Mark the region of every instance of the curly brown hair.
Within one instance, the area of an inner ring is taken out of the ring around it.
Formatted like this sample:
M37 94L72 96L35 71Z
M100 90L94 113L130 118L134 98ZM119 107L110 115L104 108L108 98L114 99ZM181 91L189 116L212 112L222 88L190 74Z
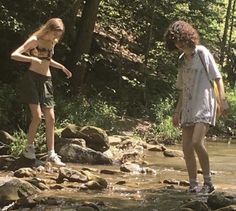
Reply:
M170 25L164 35L165 43L166 43L166 47L169 51L173 51L178 49L177 48L175 45L176 42L181 42L185 43L188 47L193 48L199 43L199 35L196 29L194 29L192 25L184 21L176 21Z

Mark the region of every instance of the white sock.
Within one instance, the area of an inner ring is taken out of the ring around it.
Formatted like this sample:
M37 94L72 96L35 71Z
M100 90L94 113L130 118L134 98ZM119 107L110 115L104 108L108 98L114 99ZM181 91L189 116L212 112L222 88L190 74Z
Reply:
M209 175L203 175L204 183L209 185L213 185L212 184L211 176Z
M48 155L49 157L55 154L56 154L54 148L53 150L49 150L48 153Z
M198 182L197 179L189 179L190 185L190 187L193 187L198 186Z

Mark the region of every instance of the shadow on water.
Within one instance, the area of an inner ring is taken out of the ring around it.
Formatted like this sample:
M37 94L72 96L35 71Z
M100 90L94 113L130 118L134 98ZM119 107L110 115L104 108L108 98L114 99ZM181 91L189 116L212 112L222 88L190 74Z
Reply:
M148 162L147 166L157 170L157 175L128 174L128 173L116 175L101 174L100 176L104 177L108 181L109 185L108 189L101 191L86 191L66 189L61 190L44 192L39 198L48 198L52 197L58 201L56 204L51 204L46 201L44 206L43 203L32 210L87 210L132 211L136 210L139 211L178 211L180 206L192 198L197 197L196 195L186 194L187 187L169 185L163 184L163 180L167 179L184 180L188 179L184 160L181 158L172 158L164 157L163 152L154 152L146 151L144 160ZM236 193L236 144L218 143L209 142L206 146L208 150L210 159L212 172L214 173L213 178L217 190L227 192ZM68 164L68 166L78 170L84 167L88 167L95 168L99 170L106 169L119 170L119 166L92 166L77 164ZM81 209L81 203L86 202L94 203L97 207L90 209ZM171 149L176 149L181 150L181 145L170 146ZM199 181L202 182L202 175L198 174ZM121 185L118 184L122 181Z

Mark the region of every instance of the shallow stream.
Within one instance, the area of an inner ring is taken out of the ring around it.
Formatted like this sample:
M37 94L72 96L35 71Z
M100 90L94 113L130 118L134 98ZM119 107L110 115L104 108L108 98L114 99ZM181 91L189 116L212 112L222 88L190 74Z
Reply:
M108 189L101 191L86 191L67 189L45 192L38 197L48 197L57 198L64 202L57 205L43 205L34 209L35 210L87 210L85 209L78 208L77 204L85 201L93 203L99 207L99 210L117 210L124 211L128 210L157 211L178 211L181 204L186 201L195 196L186 193L187 187L176 185L171 185L163 184L163 180L167 179L184 180L188 179L184 160L181 158L176 158L164 157L162 152L155 152L145 151L145 155L144 160L148 162L147 166L156 170L158 174L154 175L131 174L127 173L118 175L100 174L103 177L108 181L109 185ZM209 154L211 165L211 169L214 174L213 176L213 180L217 190L233 193L236 193L236 144L221 143L215 142L210 142L206 144ZM68 164L68 166L78 170L84 167L94 168L99 170L106 169L119 170L119 166L92 166L77 164ZM180 144L175 146L171 146L168 148L181 150ZM200 184L202 181L202 176L200 173L198 176ZM124 183L122 184L117 184L117 182Z

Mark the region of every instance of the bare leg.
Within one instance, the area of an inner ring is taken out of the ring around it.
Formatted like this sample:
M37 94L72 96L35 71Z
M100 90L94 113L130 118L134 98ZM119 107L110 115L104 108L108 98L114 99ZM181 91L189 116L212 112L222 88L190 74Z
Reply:
M54 150L54 129L55 119L54 108L43 108L43 112L45 117L46 129L46 136L48 151L50 151Z
M30 104L29 106L30 108L32 117L30 125L28 131L28 144L31 145L34 143L34 139L40 122L41 120L41 114L42 116L40 105L34 104Z
M209 125L204 123L196 123L194 129L192 141L193 139L193 142L195 151L197 154L201 168L202 168L203 174L204 176L208 176L210 175L209 158L208 154L204 145L204 139L207 132L209 128Z
M194 127L190 126L192 127L184 127L182 131L183 151L186 165L189 177L190 182L192 181L190 180L196 181L197 179L197 165L195 156L194 151L194 149L192 141L193 131Z
M43 108L44 116L45 114L46 130L46 135L48 151L48 161L58 166L65 166L65 163L62 162L60 158L61 157L57 155L54 150L54 129L55 119L54 108Z

